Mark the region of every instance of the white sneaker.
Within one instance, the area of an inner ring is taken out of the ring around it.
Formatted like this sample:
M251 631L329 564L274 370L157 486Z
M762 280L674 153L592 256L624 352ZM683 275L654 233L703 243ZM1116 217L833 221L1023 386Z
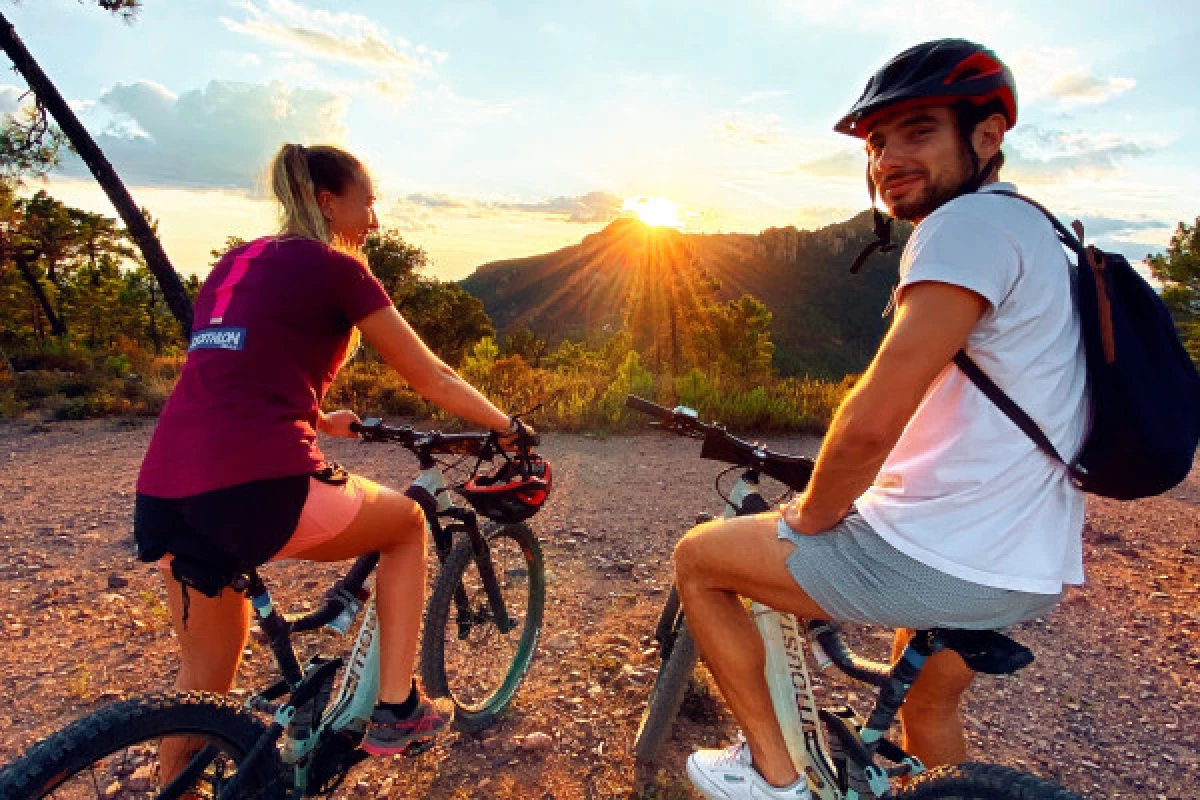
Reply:
M790 787L780 788L771 785L753 768L751 753L747 743L743 739L725 750L699 750L692 754L687 760L687 774L694 786L709 800L811 800L811 794L806 781L803 777Z

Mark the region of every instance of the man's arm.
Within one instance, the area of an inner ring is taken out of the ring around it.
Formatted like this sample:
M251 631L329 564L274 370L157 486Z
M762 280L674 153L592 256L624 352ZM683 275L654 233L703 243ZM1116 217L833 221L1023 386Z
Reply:
M905 286L898 299L895 320L867 371L836 412L817 459L813 477L806 492L785 508L784 514L789 526L800 533L813 534L827 530L844 517L855 500L870 486L932 383L967 340L968 336L990 303L974 291L950 284L930 281Z

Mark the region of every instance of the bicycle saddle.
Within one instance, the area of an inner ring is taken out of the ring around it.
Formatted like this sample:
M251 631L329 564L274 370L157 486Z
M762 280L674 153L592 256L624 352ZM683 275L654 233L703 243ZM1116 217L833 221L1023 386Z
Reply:
M1030 649L1010 638L994 630L970 630L937 628L928 632L933 640L941 643L942 647L957 652L971 669L977 672L996 675L1011 674L1033 662L1035 656Z

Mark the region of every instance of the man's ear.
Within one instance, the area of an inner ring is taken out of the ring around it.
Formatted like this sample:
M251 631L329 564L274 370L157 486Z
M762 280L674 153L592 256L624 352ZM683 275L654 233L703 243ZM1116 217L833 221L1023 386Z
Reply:
M978 123L972 134L973 145L981 162L985 163L1000 151L1007 126L1007 121L1004 115L1000 113L994 113Z

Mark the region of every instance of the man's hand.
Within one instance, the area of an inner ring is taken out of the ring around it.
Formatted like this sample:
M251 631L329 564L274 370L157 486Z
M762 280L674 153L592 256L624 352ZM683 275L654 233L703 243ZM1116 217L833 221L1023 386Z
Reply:
M352 431L350 425L361 422L356 413L350 410L338 410L329 413L319 412L319 421L318 428L320 432L333 436L343 438L357 438L358 434Z
M814 535L829 530L841 520L844 514L834 514L814 512L807 506L808 494L804 493L796 497L791 503L781 504L781 511L785 522L795 532L806 535Z

